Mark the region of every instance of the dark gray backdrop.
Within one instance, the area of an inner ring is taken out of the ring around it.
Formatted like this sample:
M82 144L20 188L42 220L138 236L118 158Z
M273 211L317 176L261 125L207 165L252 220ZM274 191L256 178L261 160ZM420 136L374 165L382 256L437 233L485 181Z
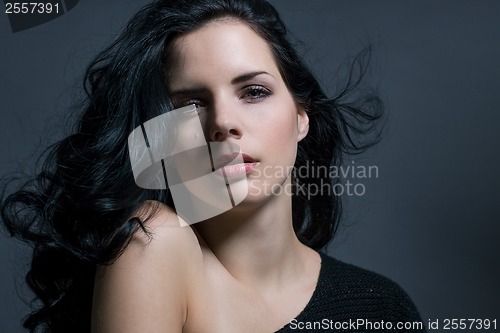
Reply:
M365 182L367 192L363 197L349 197L344 225L329 252L337 257L388 276L403 286L416 303L424 320L451 318L487 318L500 320L500 250L499 201L500 178L498 174L500 133L500 23L500 2L492 0L443 0L439 1L357 0L327 1L273 0L295 37L303 42L300 47L327 90L332 88L335 81L335 69L370 40L375 46L374 82L379 84L389 108L388 125L382 143L355 161L359 165L378 165L380 177ZM0 136L1 175L30 164L41 149L60 135L69 106L77 93L83 71L93 55L111 40L127 20L146 1L81 1L73 10L51 22L19 33L12 33L4 12L0 13ZM27 305L20 301L18 294L28 296L23 285L22 276L28 260L24 248L3 234L0 238L0 332L21 332L18 321L27 312Z

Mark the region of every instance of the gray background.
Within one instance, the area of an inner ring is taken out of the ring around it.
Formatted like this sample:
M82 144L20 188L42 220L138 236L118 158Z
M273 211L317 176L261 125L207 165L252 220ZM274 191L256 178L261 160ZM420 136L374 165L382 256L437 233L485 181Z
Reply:
M387 128L382 143L355 161L359 165L377 165L380 171L379 178L366 181L366 196L349 198L343 228L328 252L344 260L386 275L403 286L416 303L424 320L451 318L487 318L500 320L500 250L499 202L500 84L500 2L483 0L361 1L353 0L333 1L273 0L295 37L302 42L299 47L328 91L334 87L336 67L370 40L375 46L375 64L372 77L383 93L389 109ZM73 10L55 20L29 30L12 34L5 13L0 13L0 141L1 175L24 167L29 171L34 157L48 144L65 132L65 122L73 100L78 96L83 70L93 56L112 39L131 15L144 1L82 1ZM25 248L1 233L0 240L0 332L21 332L19 321L28 309L17 294L28 299L22 276L28 261Z

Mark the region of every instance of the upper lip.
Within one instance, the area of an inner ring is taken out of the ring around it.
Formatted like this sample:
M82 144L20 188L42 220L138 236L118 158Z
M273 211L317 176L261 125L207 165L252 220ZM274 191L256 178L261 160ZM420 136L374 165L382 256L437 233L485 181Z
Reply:
M241 157L243 159L243 163L253 163L257 161L251 156L245 153L235 152L234 153L226 154L223 155L214 160L214 166L216 170L221 168L227 165L231 165L236 164L241 161Z

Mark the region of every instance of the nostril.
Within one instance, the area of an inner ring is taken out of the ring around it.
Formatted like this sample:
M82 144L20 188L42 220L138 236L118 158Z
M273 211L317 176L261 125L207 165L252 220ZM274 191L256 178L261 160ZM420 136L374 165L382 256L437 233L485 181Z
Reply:
M232 128L228 130L224 130L219 128L219 129L213 131L209 137L211 141L218 142L225 140L227 137L231 137L240 138L241 134L239 130L235 128Z
M215 141L219 141L223 140L224 136L224 134L222 132L218 131L217 133L216 131L214 137Z

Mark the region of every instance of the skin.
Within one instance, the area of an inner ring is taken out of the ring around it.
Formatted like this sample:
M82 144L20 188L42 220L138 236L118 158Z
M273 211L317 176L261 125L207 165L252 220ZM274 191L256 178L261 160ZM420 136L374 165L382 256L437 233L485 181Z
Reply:
M153 235L152 239L138 231L124 253L112 265L98 268L95 285L92 324L92 333L143 332L271 332L279 329L300 313L309 301L316 286L321 263L318 253L300 243L292 229L291 196L285 190L276 195L264 190L269 186L285 186L290 184L290 174L276 173L269 177L262 175L265 168L278 170L293 166L296 157L297 143L308 134L308 118L304 109L295 102L282 79L270 48L266 42L246 24L232 19L213 21L197 30L178 38L175 42L169 65L168 79L170 94L178 106L196 104L205 107L200 116L206 139L210 141L235 143L259 163L248 176L250 192L241 204L229 211L206 221L181 228L174 212L163 204L146 202L136 216L144 217L155 208L158 213L146 223Z

